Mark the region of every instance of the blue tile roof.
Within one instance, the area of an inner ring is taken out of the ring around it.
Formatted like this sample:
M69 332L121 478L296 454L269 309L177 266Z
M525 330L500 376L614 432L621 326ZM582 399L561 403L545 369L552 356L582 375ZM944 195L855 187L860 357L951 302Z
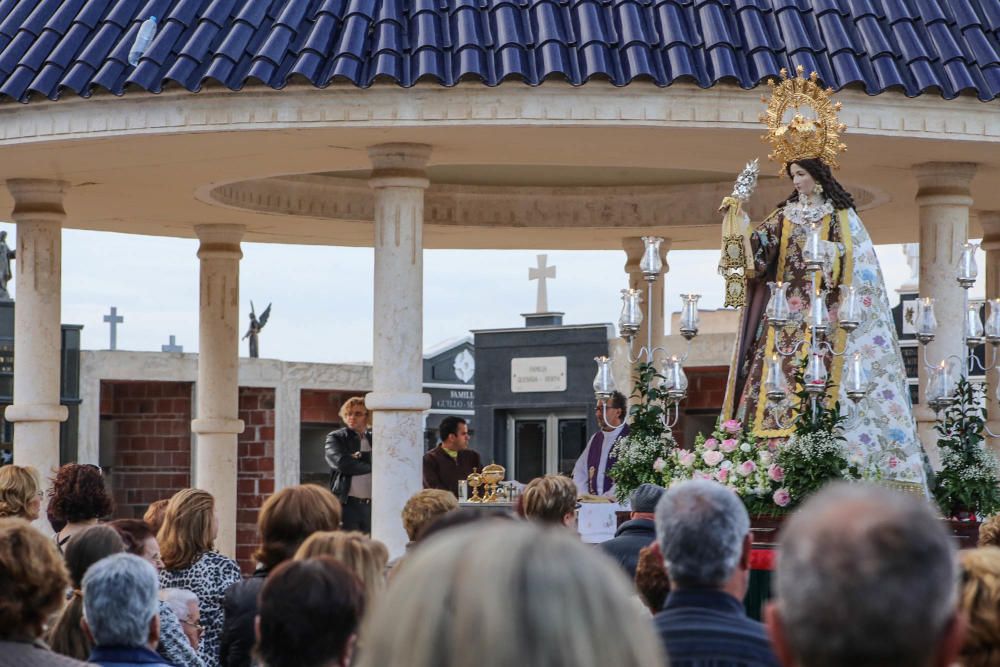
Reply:
M912 96L930 92L949 99L965 93L986 101L1000 97L1000 0L0 0L0 100L57 99L68 94L158 92L173 86L195 92L210 84L235 90L260 85L278 89L296 81L322 87L342 81L364 88L383 82L408 87L425 80L449 87L465 80L493 86L509 80L535 85L550 79L579 85L596 78L621 86L640 79L664 86L685 80L707 88L723 81L751 89L783 67L816 70L825 84L837 89L853 85L873 95L893 89ZM160 18L155 38L135 68L126 58L141 22L151 14Z

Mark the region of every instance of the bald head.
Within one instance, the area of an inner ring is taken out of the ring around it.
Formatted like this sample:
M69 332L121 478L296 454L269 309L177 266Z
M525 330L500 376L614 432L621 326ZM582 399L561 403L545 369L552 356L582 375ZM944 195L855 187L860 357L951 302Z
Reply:
M957 566L954 543L926 499L862 484L833 484L814 496L787 523L780 540L780 554L775 581L776 603L769 611L768 621L785 663L811 667L919 666L936 664L945 638L956 618Z

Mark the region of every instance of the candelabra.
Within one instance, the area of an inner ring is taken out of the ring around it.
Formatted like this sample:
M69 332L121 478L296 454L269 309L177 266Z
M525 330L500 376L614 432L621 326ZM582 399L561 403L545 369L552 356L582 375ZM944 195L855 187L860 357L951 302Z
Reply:
M698 333L698 306L699 294L681 294L683 302L679 331L687 343L683 355L669 354L665 348L653 345L653 326L647 326L646 344L634 353L634 342L643 321L641 306L643 300L642 289L627 288L621 291L622 308L618 323L619 334L628 344L628 359L630 364L648 364L655 367L657 353L665 357L663 369L651 378L650 383L660 379L659 389L664 397L665 404L661 419L665 427L672 428L678 421L680 414L680 402L686 398L688 382L683 366L689 355L691 341ZM653 287L664 269L658 250L663 239L659 237L641 237L645 245L643 257L640 262L640 270L647 285L648 316L651 323L657 315L656 304L653 299ZM616 385L611 368L613 361L606 356L594 357L598 367L593 386L598 403L606 403L616 389ZM604 425L612 427L608 422L602 410Z
M955 400L954 392L956 385L952 376L952 363L957 364L960 376L967 381L970 373L979 369L985 374L997 368L1000 363L998 348L1000 344L1000 299L988 299L988 312L985 323L981 320L978 304L970 304L969 292L979 275L975 255L979 244L965 243L958 264L956 279L963 290L964 317L963 322L963 335L966 346L963 355L950 355L935 363L928 362L926 345L936 337L937 322L934 311L934 299L929 297L918 298L915 323L916 337L921 347L921 360L929 375L925 393L927 405L937 412L949 407ZM974 349L985 342L989 344L989 364L979 360ZM984 425L985 432L991 437L1000 437L989 429L988 425ZM995 399L1000 400L1000 385L998 387Z
M829 267L835 244L822 240L820 221L808 222L802 254L806 270L812 272L812 295L808 317L805 323L810 335L801 337L791 349L782 349L778 334L786 329L793 320L787 296L788 282L768 282L770 297L765 312L775 340L774 352L765 361L767 371L764 392L768 402L767 408L774 422L782 429L790 427L798 418L797 414L787 421L782 421L782 415L792 411L791 397L781 358L794 357L806 344L803 388L809 398L809 406L801 406L799 416L807 407L815 419L819 405L828 388L827 357L843 357L847 351L846 337L843 350L835 350L835 344L826 339L832 327L826 304L828 291L820 288L823 271ZM871 388L860 353L855 353L845 361L846 369L843 379L846 395L851 401L847 408L844 427L851 428L860 417L859 404L866 399ZM853 285L841 284L837 318L839 327L849 336L859 327L861 319L861 305L857 289Z

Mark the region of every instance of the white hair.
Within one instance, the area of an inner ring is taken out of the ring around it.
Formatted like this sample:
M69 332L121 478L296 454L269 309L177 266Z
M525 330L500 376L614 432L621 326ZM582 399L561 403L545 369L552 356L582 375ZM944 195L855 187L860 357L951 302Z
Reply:
M958 588L958 570L955 544L926 500L867 484L831 484L808 501L786 524L780 538L780 556L775 573L776 604L792 652L803 667L831 667L849 664L853 667L915 667L930 664L947 625L956 612Z
M188 590L179 588L167 588L160 591L160 597L171 609L180 621L190 621L190 604L194 603L197 607L199 603L198 597L192 592Z
M742 502L733 491L715 482L706 480L689 480L673 486L664 493L657 505L655 514L656 534L670 579L681 587L714 588L722 586L732 575L738 564L746 537L750 530L749 516Z
M146 560L132 554L120 553L102 559L89 569L83 579L84 616L97 646L122 646L133 647L146 645L149 635L150 623L158 612L158 579L156 571Z
M585 546L571 532L542 527L530 522L505 522L489 520L470 526L454 528L424 542L409 557L366 620L358 644L365 646L359 657L361 667L405 664L409 667L485 667L569 665L576 667L640 667L665 664L660 642L648 618L634 602L630 584L614 563L602 554ZM467 642L474 636L474 648Z

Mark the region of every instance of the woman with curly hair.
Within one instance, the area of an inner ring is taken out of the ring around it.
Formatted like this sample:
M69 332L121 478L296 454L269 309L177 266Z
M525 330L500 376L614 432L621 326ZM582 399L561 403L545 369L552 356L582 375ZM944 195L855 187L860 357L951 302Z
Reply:
M71 584L66 567L55 546L39 532L20 519L0 518L0 657L0 663L7 665L30 665L40 667L69 667L85 663L54 653L39 640L46 622L64 604L66 588Z
M213 550L218 531L218 521L215 512L213 495L205 491L189 488L177 492L170 500L165 511L163 524L157 537L164 569L160 573L161 588L179 588L191 591L198 597L202 625L204 633L197 653L207 667L217 667L219 663L219 649L223 618L222 600L226 590L241 579L241 573L236 561Z
M989 546L966 550L962 550L959 554L961 581L959 589L959 607L969 620L958 662L962 667L994 667L1000 664L1000 548Z
M58 653L80 660L87 660L93 648L93 643L81 626L83 615L83 602L82 583L84 576L92 565L108 556L125 551L125 544L115 529L107 525L95 525L84 529L74 535L65 545L65 560L70 576L72 588L68 602L57 619L46 634L46 641L52 649Z
M59 468L49 491L49 505L48 509L50 516L66 524L55 535L56 545L62 550L65 544L76 534L87 528L96 524L100 518L110 515L114 509L114 503L106 487L102 471L99 467L91 464L68 463Z
M10 464L0 467L0 518L16 517L31 521L39 519L42 495L38 474L34 468Z

